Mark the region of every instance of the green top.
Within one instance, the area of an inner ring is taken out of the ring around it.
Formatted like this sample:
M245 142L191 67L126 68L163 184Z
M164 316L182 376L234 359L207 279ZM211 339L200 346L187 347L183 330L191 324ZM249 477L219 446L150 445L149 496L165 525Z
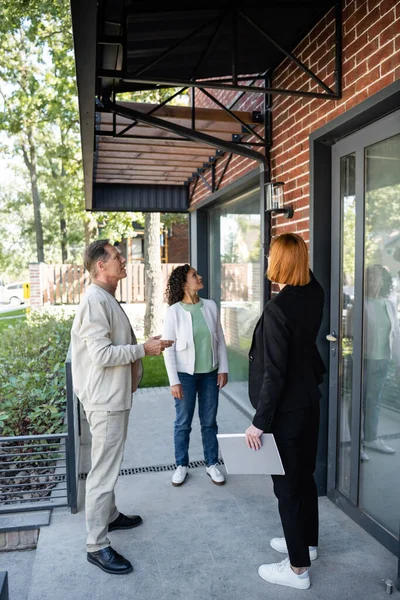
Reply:
M211 335L203 314L202 308L204 304L201 299L197 304L192 304L180 303L183 309L191 313L192 320L193 336L195 351L195 360L194 373L210 373L213 369L213 359L211 339Z

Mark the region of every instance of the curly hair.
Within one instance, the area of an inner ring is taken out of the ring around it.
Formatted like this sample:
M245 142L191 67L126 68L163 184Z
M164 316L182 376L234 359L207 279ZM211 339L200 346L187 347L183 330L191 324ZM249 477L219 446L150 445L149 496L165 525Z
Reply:
M379 264L374 264L367 267L365 271L366 279L366 285L368 291L368 282L376 280L377 277L381 277L382 282L379 291L379 297L389 297L393 289L393 280L391 275L387 268Z
M186 283L187 275L190 269L191 268L189 264L185 264L185 265L177 267L172 271L168 279L167 286L165 294L165 298L169 306L181 301L184 296L184 284Z

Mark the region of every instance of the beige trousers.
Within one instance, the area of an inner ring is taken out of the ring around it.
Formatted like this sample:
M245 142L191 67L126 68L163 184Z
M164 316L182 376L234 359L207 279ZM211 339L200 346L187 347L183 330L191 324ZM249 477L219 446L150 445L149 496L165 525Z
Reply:
M86 524L88 534L86 548L88 552L94 552L110 545L110 541L107 536L108 524L118 516L119 512L116 507L114 490L119 474L123 457L124 448L127 432L130 410L121 411L90 411L86 413L92 437L91 460L91 469L86 480Z

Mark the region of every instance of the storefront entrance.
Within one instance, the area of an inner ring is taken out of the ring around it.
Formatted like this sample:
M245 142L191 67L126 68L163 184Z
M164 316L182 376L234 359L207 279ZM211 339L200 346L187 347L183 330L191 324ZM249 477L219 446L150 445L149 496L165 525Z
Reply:
M400 288L400 113L396 112L337 142L332 149L332 185L331 330L328 336L330 343L330 429L328 471L328 495L394 553L398 551L400 511L400 334L399 328Z

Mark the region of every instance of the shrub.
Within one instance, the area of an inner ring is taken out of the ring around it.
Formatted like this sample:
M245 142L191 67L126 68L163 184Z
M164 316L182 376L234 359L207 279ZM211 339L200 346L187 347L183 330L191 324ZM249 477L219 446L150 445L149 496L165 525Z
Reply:
M52 314L45 312L31 312L23 322L22 320L2 331L0 338L0 428L2 436L23 435L31 435L45 433L58 433L63 431L66 397L64 364L70 340L70 331L73 317L62 314Z

